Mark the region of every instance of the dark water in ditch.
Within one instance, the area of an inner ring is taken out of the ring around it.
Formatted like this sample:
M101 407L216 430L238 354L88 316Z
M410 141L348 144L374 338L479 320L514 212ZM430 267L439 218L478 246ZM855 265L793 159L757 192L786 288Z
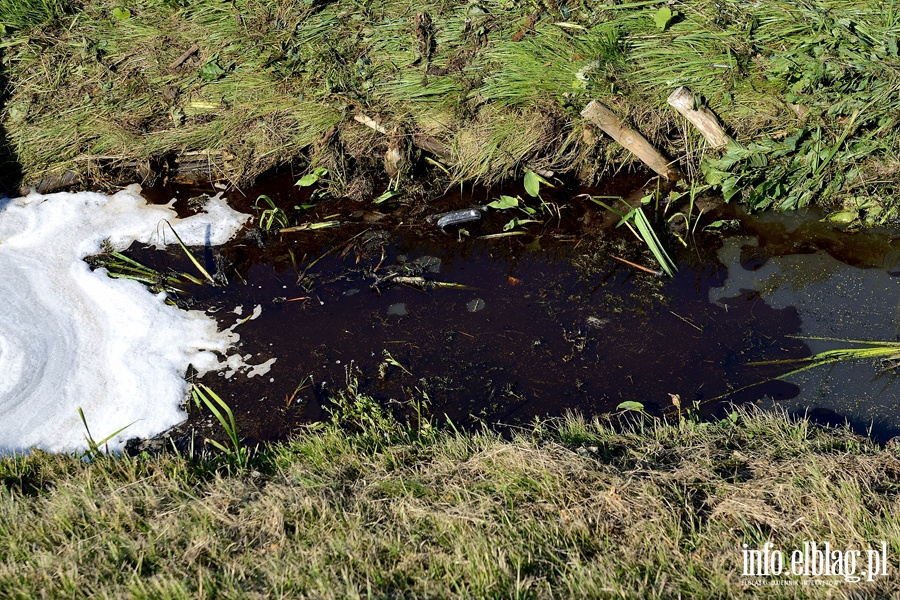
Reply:
M623 401L639 401L655 415L672 410L675 395L684 408L698 403L705 415L723 414L729 402L777 405L833 423L848 421L858 429L885 440L900 432L900 395L891 371L870 363L834 366L781 380L771 379L789 369L784 366L753 366L751 362L802 357L835 345L796 336L820 336L896 340L900 249L888 233L848 234L810 214L742 216L730 209L706 215L686 248L671 234L663 241L676 258L678 273L672 278L654 276L613 258L657 268L648 250L609 213L571 190L560 190L547 198L562 208L557 216L529 226L526 235L480 239L501 230L512 215L490 210L482 221L443 232L425 220L428 215L485 203L510 190L460 190L428 205L385 207L339 200L323 201L308 210L301 223L335 217L342 226L315 231L243 236L221 249L204 253L208 266L225 265L228 285L192 289L184 300L196 308L214 310L223 328L257 314L236 327L240 350L254 365L275 359L265 374L207 375L203 380L233 407L241 433L249 442L284 438L303 423L323 418L329 397L347 386L348 375L359 380L361 391L400 413L411 413L413 399L428 398L430 414L460 426L521 424L573 410L590 415L612 411ZM240 194L228 193L231 203L249 212L257 195L264 192L286 210L303 201L287 174ZM158 268L192 269L182 256L132 248L131 255ZM640 198L642 179L617 179L591 193ZM156 200L179 199L175 207L187 212L188 201L199 189L153 189ZM218 426L196 411L173 435L197 428L206 436ZM702 231L710 221L738 218L728 233Z

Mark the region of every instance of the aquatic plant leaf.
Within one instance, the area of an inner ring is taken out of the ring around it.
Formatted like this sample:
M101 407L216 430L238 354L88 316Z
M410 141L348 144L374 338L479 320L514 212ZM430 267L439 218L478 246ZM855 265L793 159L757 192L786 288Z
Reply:
M543 184L549 187L554 187L548 180L529 169L526 172L524 179L524 186L526 191L531 197L539 197L540 186Z
M500 210L503 210L517 207L519 204L519 199L516 197L501 195L498 200L493 201L487 204L488 207Z
M176 238L179 245L197 270L205 277L208 282L214 286L217 285L217 282L192 254L188 249L186 245L178 234L169 222L166 219L164 222Z
M536 223L541 221L534 219L525 219L513 218L504 226L503 231L509 231L523 225L531 223Z
M659 240L655 234L649 222L641 209L638 208L633 211L633 221L638 230L643 241L647 244L657 261L668 276L672 277L677 269L673 262L663 248Z
M312 172L305 175L297 181L295 185L299 187L305 187L312 186L328 173L327 169L323 167L317 167Z
M713 231L721 229L727 227L731 228L731 227L735 228L739 227L739 221L731 219L727 220L717 220L710 223L704 227L704 231Z
M617 410L630 411L645 413L645 409L643 404L639 402L635 401L624 401L617 406Z
M533 197L537 197L539 195L540 187L540 178L533 171L529 170L525 173L524 182L524 186L527 193Z
M399 190L387 190L379 196L373 200L373 203L380 204L400 195L402 192Z
M846 210L829 214L824 220L827 222L843 224L848 224L854 222L859 216L859 212L855 210Z

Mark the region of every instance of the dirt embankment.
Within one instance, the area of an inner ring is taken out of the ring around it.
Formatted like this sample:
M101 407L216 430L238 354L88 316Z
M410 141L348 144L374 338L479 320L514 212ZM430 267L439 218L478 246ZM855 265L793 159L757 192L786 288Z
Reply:
M689 175L720 187L726 198L742 198L755 207L792 208L818 202L847 209L878 223L896 218L896 187L900 170L896 108L900 92L899 19L890 2L822 1L811 3L721 1L624 5L482 2L459 5L397 1L362 6L352 2L220 2L213 0L154 0L127 7L111 1L32 0L0 4L5 33L3 63L8 86L1 123L25 184L52 187L166 177L207 177L243 185L272 167L293 163L299 172L311 167L329 168L334 193L364 199L392 178L409 197L465 180L492 183L521 176L523 170L563 172L587 181L634 162L633 156L580 116L591 99L601 100ZM664 101L681 84L693 89L697 101L716 112L737 144L716 151Z

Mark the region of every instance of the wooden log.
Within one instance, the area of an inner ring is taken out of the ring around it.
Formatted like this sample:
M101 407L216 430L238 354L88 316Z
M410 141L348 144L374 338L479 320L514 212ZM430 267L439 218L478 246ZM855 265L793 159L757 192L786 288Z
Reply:
M674 108L697 128L712 148L719 148L727 146L732 140L727 134L717 118L708 108L694 109L695 101L693 94L688 88L681 86L672 92L667 99L668 104Z
M680 177L680 172L670 161L659 152L639 133L627 125L612 112L609 108L593 99L580 114L593 123L620 144L636 156L656 173L667 179L676 179Z
M63 173L46 176L38 183L35 189L39 194L46 194L62 190L79 182L80 178L78 174L72 171L67 171ZM26 195L31 191L27 186L23 186L20 190L21 195Z

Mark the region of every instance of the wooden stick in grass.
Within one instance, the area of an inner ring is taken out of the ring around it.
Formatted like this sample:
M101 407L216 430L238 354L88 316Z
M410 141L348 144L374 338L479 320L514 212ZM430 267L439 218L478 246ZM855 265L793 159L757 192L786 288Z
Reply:
M192 46L168 66L167 69L168 71L172 71L177 68L182 64L195 53L200 50L200 46L196 44Z
M580 114L596 125L616 141L636 156L656 173L667 179L678 179L681 175L677 168L659 152L639 133L627 125L605 105L593 100L587 106Z
M707 108L694 109L695 99L692 93L688 88L681 86L672 92L667 99L668 104L674 108L697 128L712 148L719 148L727 146L732 140L724 130L717 117Z

